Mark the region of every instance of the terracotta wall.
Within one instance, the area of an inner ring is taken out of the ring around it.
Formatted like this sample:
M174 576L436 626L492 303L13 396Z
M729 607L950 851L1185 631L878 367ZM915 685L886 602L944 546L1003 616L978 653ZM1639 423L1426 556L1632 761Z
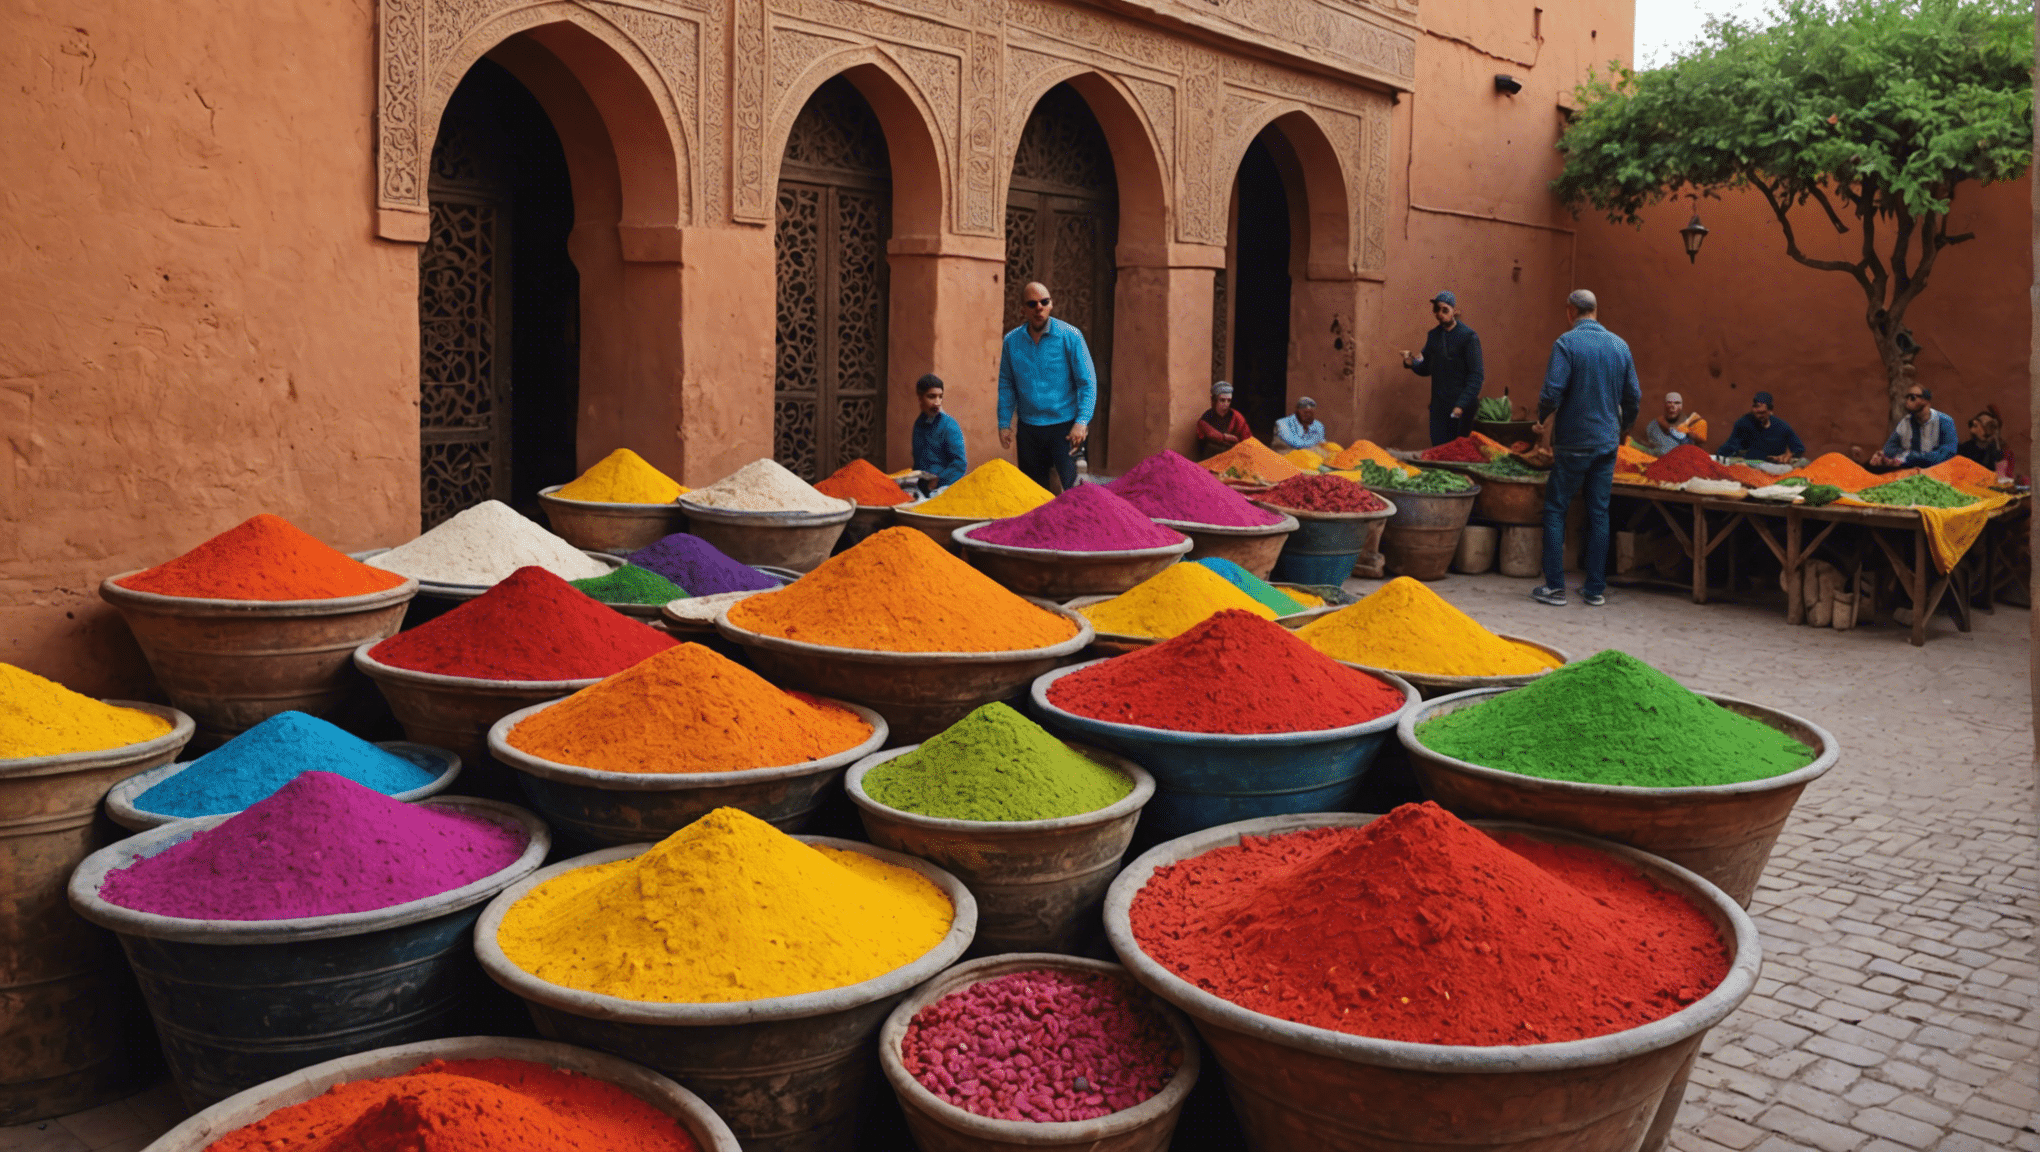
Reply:
M416 248L374 240L370 173L374 35L369 5L323 0L278 5L231 0L191 10L85 0L59 5L26 0L0 12L0 88L8 93L0 165L10 176L0 223L0 584L0 658L96 693L145 694L150 684L125 629L95 596L101 577L167 558L259 511L276 511L344 549L396 543L416 529Z

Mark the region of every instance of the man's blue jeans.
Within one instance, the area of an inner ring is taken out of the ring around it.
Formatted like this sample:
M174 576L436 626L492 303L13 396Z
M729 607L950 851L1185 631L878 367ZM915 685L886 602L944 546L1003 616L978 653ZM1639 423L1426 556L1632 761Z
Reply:
M1585 576L1582 592L1590 596L1604 591L1610 536L1609 510L1616 453L1612 449L1602 452L1587 450L1555 450L1543 513L1543 557L1544 585L1556 589L1565 588L1563 554L1567 512L1576 489L1581 490L1586 506L1586 536L1582 560Z

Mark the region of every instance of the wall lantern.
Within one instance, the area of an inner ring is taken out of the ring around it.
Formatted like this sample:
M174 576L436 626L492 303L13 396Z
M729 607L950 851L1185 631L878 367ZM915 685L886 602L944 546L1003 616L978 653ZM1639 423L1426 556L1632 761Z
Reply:
M1519 93L1523 87L1523 83L1508 74L1495 74L1493 83L1498 94L1513 96Z
M1679 230L1681 235L1686 253L1689 258L1689 264L1695 261L1709 230L1702 222L1696 210L1688 224Z

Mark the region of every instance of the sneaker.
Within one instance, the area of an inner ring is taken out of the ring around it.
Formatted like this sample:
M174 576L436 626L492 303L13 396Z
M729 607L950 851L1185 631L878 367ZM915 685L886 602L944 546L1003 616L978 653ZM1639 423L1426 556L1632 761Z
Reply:
M1589 593L1582 591L1582 599L1587 606L1598 607L1605 606L1606 602L1606 598L1604 593Z
M1564 606L1568 603L1565 590L1561 587L1541 586L1532 590L1530 594L1532 599L1544 604L1555 606Z

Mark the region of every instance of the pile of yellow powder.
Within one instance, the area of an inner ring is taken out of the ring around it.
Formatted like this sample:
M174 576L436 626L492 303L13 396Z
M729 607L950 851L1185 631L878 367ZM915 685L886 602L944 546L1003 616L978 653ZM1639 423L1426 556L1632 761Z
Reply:
M1555 667L1558 662L1542 651L1495 635L1417 580L1400 576L1353 605L1316 619L1299 630L1298 637L1332 659L1393 671L1446 676L1486 676L1535 674Z
M619 448L554 493L556 497L591 502L658 504L671 503L690 490L672 479L627 448Z
M978 520L1007 518L1023 514L1051 501L1054 496L1005 459L994 458L966 475L940 494L908 509L916 513Z
M1273 621L1277 613L1202 564L1178 562L1117 597L1078 609L1103 634L1169 639L1186 632L1215 613L1233 607Z
M1340 472L1357 472L1361 461L1370 460L1383 467L1400 469L1413 474L1419 469L1395 459L1392 455L1372 441L1361 440L1332 457L1329 466Z
M1313 448L1300 448L1282 455L1284 459L1304 473L1317 473L1324 465L1327 459Z
M536 887L507 911L497 936L507 959L548 983L628 1000L673 1003L721 1003L771 998L844 987L881 976L923 956L948 934L956 911L945 893L922 875L852 851L810 847L742 810L720 807L632 859L574 870Z
M170 722L144 712L108 705L17 667L0 662L0 760L108 750L156 739L172 731Z

